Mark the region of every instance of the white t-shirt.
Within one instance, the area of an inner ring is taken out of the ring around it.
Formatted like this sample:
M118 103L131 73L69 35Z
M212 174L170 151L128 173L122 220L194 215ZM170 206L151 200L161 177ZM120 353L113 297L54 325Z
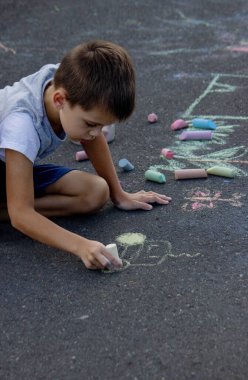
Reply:
M60 136L56 135L47 117L44 104L44 92L48 83L52 81L59 64L49 64L44 66L37 72L21 79L19 82L15 82L12 86L7 86L0 90L0 160L5 160L5 149L13 149L25 155L33 163L38 160L43 158L54 151L66 138L64 131Z
M19 152L26 156L30 161L34 163L39 151L40 145L40 140L37 132L33 125L33 121L31 117L28 113L16 112L17 113L12 113L8 116L4 120L1 126L0 160L5 161L5 150L6 148L14 150Z

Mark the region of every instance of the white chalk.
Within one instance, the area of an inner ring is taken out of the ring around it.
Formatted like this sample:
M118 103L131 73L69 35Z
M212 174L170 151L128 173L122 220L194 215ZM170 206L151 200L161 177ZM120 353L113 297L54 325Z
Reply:
M110 244L106 245L106 248L112 256L118 259L120 259L118 252L117 245L113 243L114 244Z
M115 136L115 124L111 124L111 125L104 126L102 129L102 131L108 143L112 142L114 140Z
M82 146L81 145L80 141L76 140L70 140L70 142L76 145Z

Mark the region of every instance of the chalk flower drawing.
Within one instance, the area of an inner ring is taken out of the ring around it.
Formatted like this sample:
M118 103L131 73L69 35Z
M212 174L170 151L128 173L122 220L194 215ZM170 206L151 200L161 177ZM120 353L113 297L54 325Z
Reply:
M182 211L197 211L201 209L206 208L212 209L216 207L218 203L223 202L228 203L234 207L241 207L243 203L239 200L246 195L245 194L239 193L233 193L230 198L225 198L221 197L222 193L219 191L212 191L207 189L201 190L198 188L191 190L185 198L185 199L189 201L185 203L182 207Z

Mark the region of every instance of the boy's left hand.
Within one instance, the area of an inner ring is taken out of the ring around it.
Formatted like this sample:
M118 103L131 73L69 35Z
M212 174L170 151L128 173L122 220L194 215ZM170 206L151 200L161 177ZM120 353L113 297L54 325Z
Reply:
M120 197L118 197L118 200L115 200L114 203L117 207L123 210L132 210L139 209L146 210L150 210L154 207L150 204L152 203L156 203L164 205L168 204L170 202L171 198L163 194L159 194L155 192L151 191L145 192L147 191L142 190L136 193L128 193L124 191L122 193Z

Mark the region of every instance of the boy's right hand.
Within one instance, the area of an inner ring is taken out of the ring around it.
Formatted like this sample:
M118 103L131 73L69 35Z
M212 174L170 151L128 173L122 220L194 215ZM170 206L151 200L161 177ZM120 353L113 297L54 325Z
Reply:
M78 255L86 266L86 268L94 270L99 269L109 269L114 267L117 268L121 268L123 264L122 265L122 260L115 257L109 252L103 244L97 241L89 240L84 238L84 243Z

